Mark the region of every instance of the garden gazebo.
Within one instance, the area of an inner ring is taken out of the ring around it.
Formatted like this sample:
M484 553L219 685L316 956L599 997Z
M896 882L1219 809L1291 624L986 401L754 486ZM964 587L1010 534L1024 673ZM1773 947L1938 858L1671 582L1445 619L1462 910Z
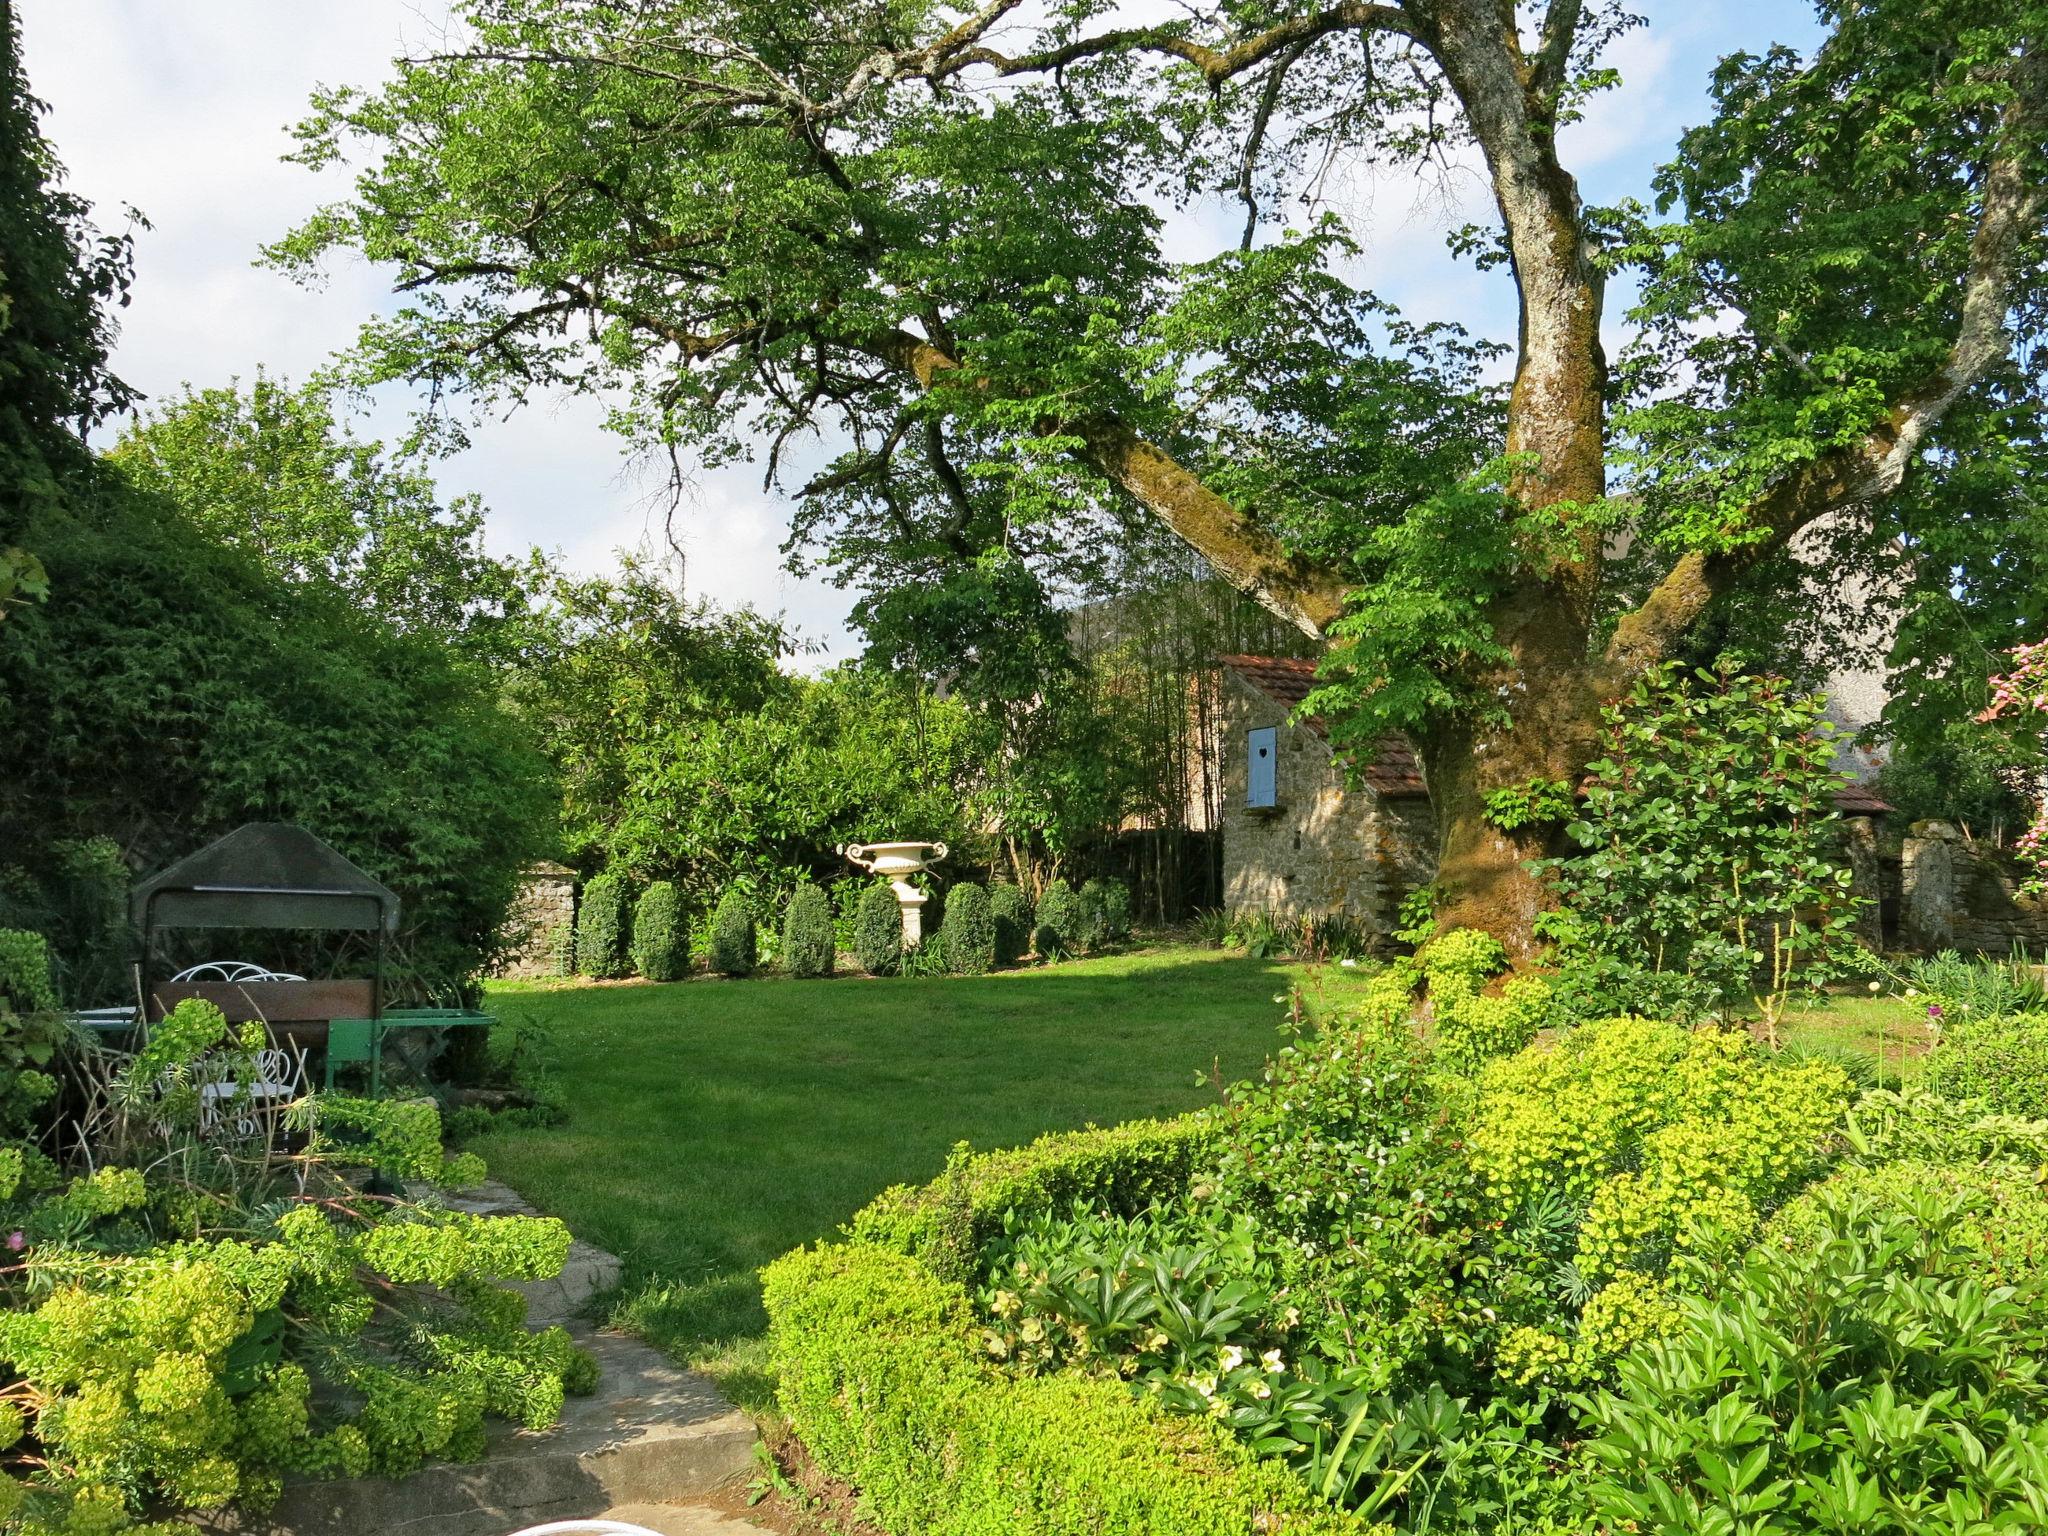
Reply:
M132 916L142 936L144 1018L156 1019L187 997L201 997L218 1005L230 1020L259 1019L301 1045L326 1046L327 1024L334 1019L377 1019L382 1015L384 946L396 930L400 906L396 894L306 829L287 822L248 823L137 885L132 896ZM374 968L370 979L177 979L152 985L148 972L159 930L200 928L347 930L375 933Z

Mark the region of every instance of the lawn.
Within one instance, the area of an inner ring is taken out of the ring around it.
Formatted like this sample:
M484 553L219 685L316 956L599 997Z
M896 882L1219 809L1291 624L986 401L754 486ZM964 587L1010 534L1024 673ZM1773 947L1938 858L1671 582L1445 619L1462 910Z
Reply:
M958 1141L985 1148L1021 1143L1047 1131L1177 1112L1216 1100L1215 1083L1249 1075L1282 1040L1276 995L1298 981L1318 1010L1340 1007L1360 982L1351 972L1189 947L1172 947L977 978L691 981L669 984L499 986L491 1001L502 1017L538 1019L553 1037L553 1076L569 1108L566 1125L495 1133L473 1142L496 1174L586 1238L626 1259L626 1287L613 1317L684 1359L710 1364L742 1398L753 1396L748 1346L763 1327L756 1270L788 1249L826 1236L887 1185L934 1178ZM1887 1060L1886 1074L1916 1075L1926 1036L1911 1008L1893 999L1846 995L1787 1016L1787 1042L1861 1050Z
M473 1143L496 1175L627 1263L626 1296L616 1317L686 1359L700 1359L763 1328L756 1269L793 1246L825 1236L887 1185L932 1179L957 1141L983 1148L1021 1143L1045 1131L1179 1112L1215 1100L1214 1079L1246 1076L1282 1041L1275 998L1301 968L1214 951L1177 947L974 978L691 981L669 984L495 988L490 1005L504 1017L537 1017L554 1035L555 1076L570 1109L565 1126L490 1134ZM1348 972L1329 967L1310 976L1307 988L1334 1004L1356 983Z

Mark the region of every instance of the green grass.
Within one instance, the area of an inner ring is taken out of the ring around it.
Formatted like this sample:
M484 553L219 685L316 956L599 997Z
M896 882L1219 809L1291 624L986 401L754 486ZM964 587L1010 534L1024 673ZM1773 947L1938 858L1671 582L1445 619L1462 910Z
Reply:
M1924 1072L1931 1041L1926 1028L1925 1004L1890 995L1873 996L1862 992L1845 992L1813 1005L1789 1009L1783 1018L1782 1037L1787 1045L1854 1051L1871 1056L1881 1063L1881 1080L1894 1086L1917 1079Z
M692 981L662 985L498 987L491 1003L503 1017L534 1016L553 1034L554 1080L569 1108L566 1125L493 1133L472 1143L498 1177L626 1263L626 1291L614 1318L680 1357L744 1373L763 1322L756 1270L787 1249L828 1235L888 1184L930 1180L960 1140L981 1148L1017 1144L1044 1132L1182 1111L1215 1100L1212 1080L1246 1076L1281 1042L1275 997L1300 968L1212 951L1176 948L973 978ZM1312 974L1307 985L1333 1005L1357 985L1351 973L1333 968Z

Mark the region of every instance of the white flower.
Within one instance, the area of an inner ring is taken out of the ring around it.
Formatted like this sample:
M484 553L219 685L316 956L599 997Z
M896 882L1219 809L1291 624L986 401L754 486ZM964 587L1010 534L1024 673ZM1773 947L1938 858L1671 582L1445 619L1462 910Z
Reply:
M1252 1389L1252 1394L1256 1399L1263 1400L1271 1397L1271 1387L1262 1381L1254 1385Z
M1163 1332L1155 1331L1145 1342L1145 1350L1152 1353L1162 1353L1170 1347L1170 1339Z
M1281 1372L1284 1368L1284 1360L1281 1352L1277 1347L1265 1351L1261 1357L1262 1367L1269 1372Z
M1214 1377L1190 1378L1190 1385L1203 1399L1212 1399L1215 1394L1217 1384Z
M1299 1308L1290 1305L1283 1314L1282 1323L1283 1327L1291 1329L1299 1325L1301 1318Z
M1348 957L1340 960L1340 965L1345 968L1355 968L1358 963L1356 959Z
M1868 990L1873 994L1879 994L1882 990L1882 983L1877 980L1873 980L1868 985Z
M1244 1353L1241 1348L1234 1346L1228 1346L1222 1351L1219 1363L1222 1370L1228 1372L1237 1369L1243 1362L1245 1358Z

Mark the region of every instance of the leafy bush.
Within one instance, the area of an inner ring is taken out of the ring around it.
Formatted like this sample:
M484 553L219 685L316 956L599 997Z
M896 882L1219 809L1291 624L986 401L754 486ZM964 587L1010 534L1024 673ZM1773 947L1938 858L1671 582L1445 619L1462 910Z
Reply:
M616 979L631 975L631 957L629 949L629 904L624 878L608 870L592 877L583 888L577 919L576 958L581 975L602 979Z
M1077 894L1078 922L1076 937L1080 948L1093 952L1111 940L1109 882L1095 876L1083 882Z
M588 1390L595 1370L560 1328L526 1332L523 1299L493 1282L544 1279L560 1271L570 1234L554 1219L481 1216L364 1195L341 1173L359 1166L393 1179L463 1180L481 1172L474 1159L444 1157L433 1103L313 1098L296 1108L307 1149L290 1156L222 1129L253 1110L245 1094L219 1102L199 1092L206 1082L252 1082L261 1026L230 1027L212 1004L186 1001L155 1027L141 1053L93 1065L99 1086L79 1127L96 1151L91 1171L67 1172L24 1146L0 1147L0 1226L14 1228L27 1255L0 1315L0 1355L17 1375L3 1429L14 1441L33 1433L42 1459L25 1484L8 1477L0 1491L28 1531L118 1531L133 1507L213 1510L235 1501L258 1511L276 1497L285 1474L401 1475L429 1456L472 1457L481 1452L485 1416L508 1417L537 1430L553 1424L567 1390Z
M902 908L892 889L884 884L869 884L862 892L856 911L855 926L855 950L863 969L872 975L883 976L897 973L904 964L904 941Z
M757 940L754 915L751 903L745 892L732 886L721 896L712 918L709 943L709 962L711 970L730 977L746 977L754 972L757 955Z
M643 892L635 908L632 929L632 951L634 966L642 977L659 982L674 981L687 973L689 961L688 933L678 893L672 882L656 881Z
M1056 879L1048 884L1037 904L1032 933L1033 947L1042 960L1053 960L1079 954L1083 944L1083 914L1078 896L1065 881Z
M1116 1127L1046 1135L1024 1147L977 1154L962 1144L955 1147L943 1177L923 1186L893 1185L855 1215L849 1229L858 1240L916 1257L942 1279L963 1280L972 1273L982 1248L1013 1217L1065 1210L1077 1203L1128 1215L1161 1200L1178 1199L1218 1146L1214 1122L1197 1115L1162 1121L1130 1121Z
M1563 905L1542 924L1558 945L1564 994L1586 1014L1632 1012L1690 1022L1755 1001L1773 1022L1791 988L1818 988L1862 963L1852 928L1862 902L1851 894L1851 873L1835 847L1835 793L1845 780L1833 767L1836 746L1823 695L1800 693L1782 679L1740 675L1726 665L1686 677L1669 665L1647 671L1624 700L1604 710L1604 754L1592 763L1579 814L1566 830L1583 852L1550 863Z
M991 1377L975 1344L967 1294L906 1256L858 1242L791 1253L763 1273L772 1355L783 1412L823 1468L856 1484L884 1527L941 1536L1007 1536L1021 1530L1173 1533L1177 1536L1239 1536L1253 1528L1279 1536L1333 1536L1374 1531L1369 1522L1330 1508L1280 1464L1260 1461L1231 1437L1198 1419L1165 1416L1116 1383L1073 1376Z
M0 1010L24 1014L52 1011L59 1006L48 943L40 933L0 929Z
M823 888L811 882L803 882L796 887L785 913L782 935L781 963L790 975L801 978L813 978L831 975L836 957L836 934L829 900Z
M1588 1455L1602 1471L1590 1488L1595 1512L1613 1528L1708 1534L1742 1530L1901 1532L2021 1529L2048 1521L2048 1428L2037 1389L2048 1344L2039 1319L2039 1291L1986 1284L1976 1214L1943 1191L1899 1189L1888 1202L1861 1190L1830 1191L1801 1214L1796 1241L1762 1243L1726 1279L1702 1273L1703 1296L1685 1304L1677 1327L1621 1362L1617 1387L1593 1399Z
M1969 1100L1997 1111L2024 1116L2048 1116L2048 1013L1983 1017L1962 1013L1957 1024L1943 1029L1928 1070L1926 1086L1953 1100Z
M1643 1019L1619 1018L1581 1027L1552 1048L1533 1048L1490 1065L1481 1076L1465 1129L1470 1160L1501 1220L1549 1201L1560 1211L1555 1245L1567 1267L1563 1288L1583 1312L1530 1320L1502 1343L1506 1367L1523 1378L1591 1373L1613 1354L1616 1341L1654 1324L1663 1305L1655 1284L1679 1254L1704 1251L1725 1254L1753 1238L1764 1217L1818 1173L1849 1099L1848 1078L1825 1060L1768 1055L1739 1034L1687 1030ZM1587 1319L1611 1325L1604 1339L1586 1329ZM1603 1288L1624 1287L1602 1301Z
M2048 1004L2040 981L2023 952L2017 947L2005 962L1982 957L1965 958L1953 949L1912 961L1905 972L1912 989L1926 996L1946 1028L1965 1020L1996 1018L2043 1009Z
M575 928L573 923L562 923L551 928L546 937L546 946L552 976L566 978L575 975Z
M1029 949L1033 919L1031 904L1020 886L999 881L990 887L990 912L995 931L995 959L998 966L1016 965Z
M989 892L982 886L969 882L954 886L949 893L940 939L947 968L956 974L979 975L987 973L996 963L997 937Z

